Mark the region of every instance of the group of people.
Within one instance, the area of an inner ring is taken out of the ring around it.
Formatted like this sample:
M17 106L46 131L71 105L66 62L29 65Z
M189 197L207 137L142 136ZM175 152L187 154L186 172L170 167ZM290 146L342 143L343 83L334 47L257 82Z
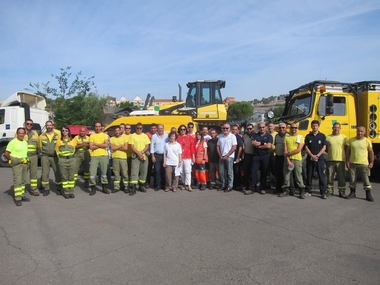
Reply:
M99 121L95 123L93 133L88 137L85 128L81 128L79 134L72 139L69 127L63 126L59 132L54 127L53 121L46 121L45 131L40 135L32 129L33 121L29 119L22 128L18 128L14 139L8 144L5 154L13 168L14 184L14 197L17 207L31 200L25 196L26 172L30 171L30 191L33 196L50 195L49 172L53 169L57 194L61 194L65 199L75 198L74 191L80 166L83 170L84 186L89 188L90 196L96 195L96 178L99 174L103 194L109 194L111 157L114 177L111 193L122 191L132 196L137 190L146 193L150 185L152 173L154 177L153 187L155 191L162 189L166 192L182 189L191 192L195 183L200 190L213 189L229 193L234 189L249 195L255 192L259 183L258 192L265 195L272 173L276 180L276 190L281 198L294 194L294 185L298 185L300 199L311 195L312 181L315 170L318 175L321 198L325 199L334 193L334 177L337 176L339 197L350 199L356 197L357 176L361 177L367 201L373 201L369 179L369 170L373 167L374 157L371 142L365 136L365 127L357 127L357 137L349 139L340 132L340 123L334 123L331 134L327 136L319 132L319 122L314 120L311 124L312 131L305 138L297 133L297 124L291 124L290 133L286 133L286 123L279 123L279 132L275 132L273 124L257 123L258 131L255 132L253 124L247 124L245 133L241 135L239 125L224 124L219 135L216 129L203 128L194 133L194 124L180 125L178 129L172 128L169 134L165 133L163 124L151 124L149 132L144 133L142 124L138 122L133 133L131 125L122 124L114 129L111 139ZM345 170L346 166L350 173L350 194L346 196ZM37 176L38 156L41 155L41 183L39 189ZM303 171L302 151L306 151L306 172Z

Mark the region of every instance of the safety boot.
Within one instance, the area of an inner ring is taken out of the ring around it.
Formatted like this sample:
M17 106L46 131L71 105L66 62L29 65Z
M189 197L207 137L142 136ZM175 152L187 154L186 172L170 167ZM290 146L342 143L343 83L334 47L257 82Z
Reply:
M374 200L371 194L371 190L366 190L366 200L372 202L374 202Z
M139 187L139 191L143 193L147 193L147 191L143 184L140 184Z
M284 188L282 193L279 194L278 197L285 197L289 196L289 188Z
M110 194L109 190L106 188L106 184L102 184L102 192L106 194Z
M93 184L90 188L90 190L89 195L92 196L96 194L95 184L94 186Z
M339 197L342 198L346 198L345 191L345 189L339 189L338 193L339 191Z
M301 199L305 199L305 188L304 190L303 188L299 190L299 198Z
M349 199L356 198L356 189L352 188L350 188L350 193L347 197L346 195L346 199Z
M15 202L16 206L22 206L22 201L20 200L16 200Z
M50 190L46 190L43 192L43 196L48 196L50 194Z
M125 184L125 189L123 190L125 194L131 193L130 192L130 187L129 182L126 186Z
M133 196L136 192L136 185L135 184L131 184L130 193L129 191L129 196Z

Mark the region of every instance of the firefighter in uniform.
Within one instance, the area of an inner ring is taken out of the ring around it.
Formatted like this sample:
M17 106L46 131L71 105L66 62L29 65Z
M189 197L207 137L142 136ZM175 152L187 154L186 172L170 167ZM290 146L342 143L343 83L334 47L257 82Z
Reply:
M39 196L38 187L37 168L38 170L38 157L37 153L38 141L38 135L37 131L33 130L32 131L33 124L33 120L29 119L25 120L25 125L26 133L23 140L27 141L28 147L28 153L29 163L27 164L29 172L30 172L30 188L32 195L37 196Z
M110 142L110 146L112 153L113 164L114 178L114 187L111 193L115 193L120 190L120 183L122 178L124 185L128 185L128 171L127 158L128 140L125 135L121 133L120 127L115 127L115 136L111 137ZM127 193L128 186L126 189L124 187L124 192Z
M74 177L75 169L75 147L76 143L74 139L72 141L70 131L67 126L63 126L61 130L61 139L58 140L56 144L55 150L57 154L58 158L58 162L59 168L61 175L62 181L63 195L65 199L75 198L74 193L75 182Z
M150 141L148 136L142 132L144 126L140 123L136 123L136 133L131 135L129 141L129 145L133 152L131 165L131 177L130 181L131 187L130 195L136 194L136 185L140 183L139 190L145 194L147 191L144 185L146 183L146 179L148 167L147 153L149 149L150 145Z
M22 201L28 202L31 200L25 196L25 184L26 180L27 164L29 160L27 156L28 152L28 145L24 138L26 132L25 128L18 128L16 133L17 137L10 141L6 148L4 155L9 161L12 167L13 176L14 184L14 199L17 206L22 206Z
M76 150L75 155L75 167L74 178L75 182L76 182L78 178L78 173L81 165L84 171L84 184L86 188L89 187L89 181L90 175L89 170L90 164L89 143L89 136L86 135L86 130L83 126L82 128L81 126L79 135L77 135L74 139L76 146L75 145Z
M43 195L44 196L50 195L49 174L51 166L54 172L57 195L61 194L62 185L61 181L61 177L58 166L58 158L55 151L55 146L57 142L61 137L60 132L54 130L54 126L53 122L49 120L45 125L46 131L40 135L38 141L38 145L41 155L41 165L42 169L41 182L41 190L44 190Z

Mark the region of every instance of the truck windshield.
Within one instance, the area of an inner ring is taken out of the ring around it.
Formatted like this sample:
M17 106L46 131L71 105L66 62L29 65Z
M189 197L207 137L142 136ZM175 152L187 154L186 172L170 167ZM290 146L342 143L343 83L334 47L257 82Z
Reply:
M285 114L285 116L289 116L296 115L305 114L305 115L309 113L311 105L311 98L312 100L311 94L308 94L308 95L300 97L297 97L291 100L290 103L290 107L287 114Z

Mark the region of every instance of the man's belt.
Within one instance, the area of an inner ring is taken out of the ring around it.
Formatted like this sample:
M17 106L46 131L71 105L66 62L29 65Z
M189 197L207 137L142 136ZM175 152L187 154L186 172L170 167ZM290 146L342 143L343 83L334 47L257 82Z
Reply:
M42 153L42 156L54 157L58 157L57 156L56 154L52 154Z
M271 152L268 152L264 153L258 153L252 154L255 156L263 156L271 154L269 153Z

